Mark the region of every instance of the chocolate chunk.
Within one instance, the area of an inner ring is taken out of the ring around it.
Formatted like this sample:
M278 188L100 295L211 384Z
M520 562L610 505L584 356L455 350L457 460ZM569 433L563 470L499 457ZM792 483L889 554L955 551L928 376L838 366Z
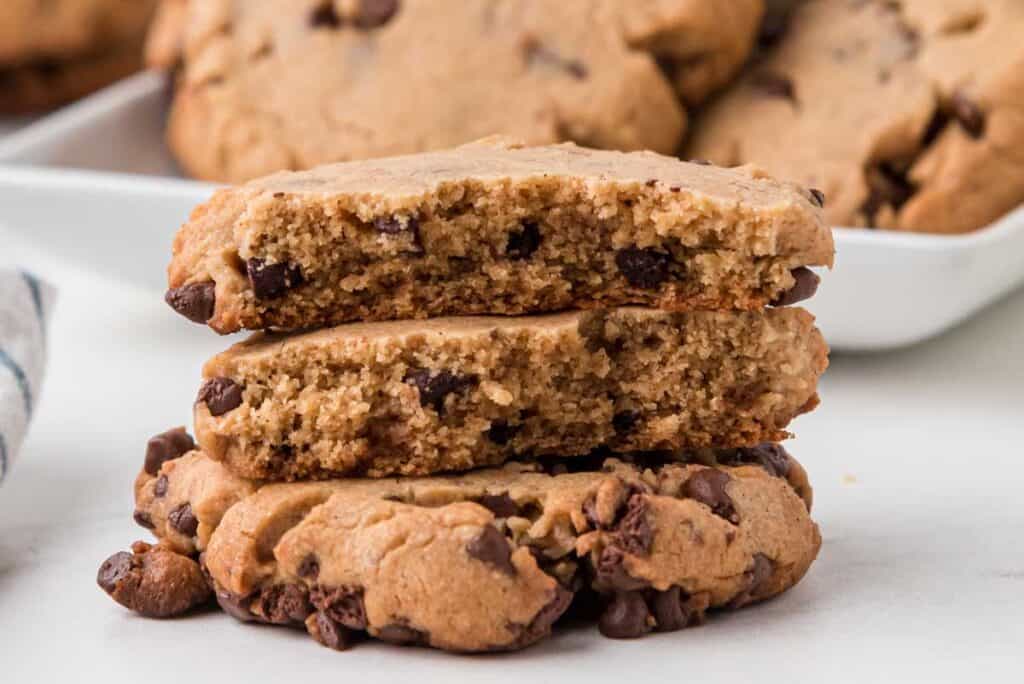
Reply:
M733 463L754 464L761 466L772 475L785 478L788 474L791 466L790 456L785 448L778 444L768 442L752 447L741 448L723 457L722 462L729 464Z
M429 638L426 633L403 624L390 624L379 629L376 635L379 639L393 644L402 645L408 645L429 644Z
M530 257L540 246L542 239L538 224L534 222L522 222L520 231L514 231L509 233L506 249L506 254L510 259L517 260L524 260Z
M478 380L477 376L460 376L444 370L434 372L428 369L417 369L408 371L404 378L405 382L414 386L419 390L420 402L423 407L430 406L439 414L443 415L445 399L450 394L462 391L477 384Z
M140 526L151 530L155 528L155 525L147 512L139 510L133 512L133 520Z
M497 420L492 422L491 427L487 430L485 434L490 441L498 445L505 446L521 429L521 425L511 425L505 420Z
M517 571L511 560L512 551L508 541L503 534L492 525L487 525L482 530L479 535L470 541L466 547L467 553L473 558L493 566L500 571L510 576L514 576Z
M354 23L357 28L366 30L380 27L390 21L400 8L400 0L360 0L357 13L354 18Z
M310 579L314 580L318 577L320 569L319 564L319 560L315 554L310 553L301 561L296 571L298 576L306 579Z
M418 235L419 221L414 217L405 217L404 222L400 216L377 217L373 223L375 229L379 232L389 235L397 235L406 232L411 232Z
M507 648L514 649L523 648L538 641L549 634L552 626L565 612L572 602L573 593L560 585L556 585L553 598L541 608L529 624L522 626L517 639Z
M333 0L325 0L323 3L314 9L310 17L310 25L314 28L328 28L335 29L341 26L341 20L334 8Z
M178 458L195 449L195 443L193 439L186 431L184 427L178 427L155 436L148 440L144 463L144 469L147 474L154 475L158 474L163 463Z
M791 79L787 77L769 72L761 72L754 75L751 83L754 88L766 96L784 98L796 103L796 98L795 87Z
M275 299L281 296L286 292L302 284L304 280L299 266L285 263L266 264L264 259L258 258L251 258L247 263L247 274L255 296L259 300Z
M629 248L617 252L615 259L618 268L631 286L641 289L655 289L669 278L670 256L650 248L642 249Z
M817 291L821 278L807 267L799 267L790 272L795 280L794 285L787 291L778 296L775 300L771 302L771 306L789 306L808 299L812 297Z
M886 206L898 209L904 205L914 193L915 189L906 176L906 172L889 163L884 162L870 168L866 171L865 178L869 191L869 195L862 206L862 211L869 222L874 221L879 210Z
M758 553L753 556L753 565L745 574L746 586L739 594L730 601L730 607L736 608L741 607L761 598L760 593L764 591L775 570L775 563L764 554Z
M650 622L651 615L641 592L637 591L618 592L614 595L610 604L601 616L598 624L601 634L607 637L621 639L637 638L650 631L652 626Z
M826 202L826 198L824 193L820 190L815 188L810 188L809 193L814 203L821 208L824 208Z
M950 101L951 113L971 138L978 139L984 134L985 126L985 115L981 108L961 91L955 91L952 96Z
M161 498L165 496L168 488L168 478L164 475L160 475L157 479L154 485L154 496L157 498Z
M142 543L136 543L133 547L136 553L120 552L113 555L103 562L97 574L97 584L113 599L127 608L147 617L164 618L182 614L206 602L211 593L196 562L188 557Z
M179 314L196 323L204 324L213 316L215 309L215 282L201 282L167 290L164 298L166 303Z
M684 592L678 586L674 586L665 591L656 593L653 598L652 605L657 631L662 632L675 631L692 625L701 624L704 620L704 613L711 599L705 594L692 597Z
M240 406L242 402L242 387L231 379L222 377L207 379L202 385L197 396L197 402L205 403L213 416L220 416Z
M336 622L352 630L365 630L368 624L365 607L362 588L347 586L332 587L316 586L310 591L310 598L314 606L322 613L326 615Z
M729 475L722 471L711 468L705 468L692 475L683 485L682 492L685 497L693 499L708 506L715 514L734 523L738 523L738 518L732 501L725 489L726 485L731 479Z
M506 491L497 495L485 494L475 501L490 511L498 518L505 518L517 515L518 511L518 507L514 501Z
M195 536L198 527L199 521L193 513L190 503L186 502L173 509L168 515L168 522L171 527L183 535L189 537Z
M307 631L318 643L335 650L345 650L350 647L354 639L354 633L321 611L306 620Z
M640 589L646 587L647 583L643 580L630 576L624 565L624 552L615 546L608 546L602 550L598 559L595 570L596 578L602 589L625 591Z
M612 423L614 429L617 434L623 435L631 432L640 418L640 412L631 410L625 410L613 414Z
M648 517L648 503L646 497L641 494L634 494L629 498L625 512L617 526L616 539L616 544L626 552L633 555L648 555L655 536Z
M280 584L267 587L262 590L254 602L250 605L250 609L260 614L266 622L279 625L286 625L298 623L304 623L309 614L313 612L307 593L304 587L294 584Z

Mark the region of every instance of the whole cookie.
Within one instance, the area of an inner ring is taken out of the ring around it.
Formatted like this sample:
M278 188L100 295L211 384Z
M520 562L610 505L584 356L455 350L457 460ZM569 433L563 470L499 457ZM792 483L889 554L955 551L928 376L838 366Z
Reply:
M518 464L456 476L262 485L234 478L198 451L165 463L158 475L140 474L136 505L154 522L158 537L172 525L176 510L199 511L190 542L162 541L188 553L199 551L222 608L238 619L304 628L322 644L341 650L365 633L386 641L461 651L513 650L544 638L575 596L574 612L593 615L605 636L627 638L699 624L709 608L737 607L778 594L799 581L817 554L821 538L809 515L810 491L804 470L778 445L768 444L752 449L684 455L659 454L576 463L585 469L572 473L558 460L544 466ZM210 492L231 490L232 497L209 496Z
M763 9L763 0L660 0L637 3L624 0L478 0L253 0L243 3L221 0L168 0L148 50L154 65L183 64L167 132L171 147L189 174L206 179L237 182L283 169L306 169L323 163L440 149L499 132L539 144L572 139L594 147L675 152L681 140L687 116L679 97L697 103L732 74L749 53Z
M825 215L835 225L868 226L921 232L962 233L989 224L1024 200L1024 42L1024 4L1016 0L906 0L897 3L880 0L809 0L795 8L787 31L738 84L705 111L695 128L687 154L728 165L756 162L775 174L822 189L830 200Z

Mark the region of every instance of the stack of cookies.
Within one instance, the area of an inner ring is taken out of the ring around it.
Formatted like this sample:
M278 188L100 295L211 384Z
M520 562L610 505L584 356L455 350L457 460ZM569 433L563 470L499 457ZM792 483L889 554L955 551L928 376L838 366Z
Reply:
M491 138L453 150L286 172L218 192L194 213L176 238L167 301L178 312L223 334L249 328L262 331L207 362L194 411L198 447L182 428L151 439L136 487L136 519L160 540L110 557L100 569L98 582L115 600L143 614L160 617L182 613L211 598L236 619L299 627L327 646L342 649L362 636L458 651L512 650L537 642L567 612L596 621L606 637L632 637L699 624L709 610L738 607L776 595L799 581L817 554L821 536L809 516L811 491L803 469L779 444L791 419L813 408L828 351L808 312L789 306L813 294L818 279L807 267L831 265L834 244L821 220L822 196L747 168L730 170L646 153L597 152L569 144L533 148Z

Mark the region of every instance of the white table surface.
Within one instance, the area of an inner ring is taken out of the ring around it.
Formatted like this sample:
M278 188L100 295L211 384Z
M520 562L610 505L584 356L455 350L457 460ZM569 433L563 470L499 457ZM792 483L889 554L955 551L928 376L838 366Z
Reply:
M98 277L23 249L0 228L5 257L18 259L55 280L61 291L50 333L51 364L37 416L22 456L0 492L0 682L104 681L180 682L229 681L278 682L313 674L312 680L454 682L610 681L765 682L966 681L980 676L993 681L1021 681L1024 653L1024 292L1011 296L957 330L925 345L889 355L835 357L821 387L822 408L798 421L791 449L809 470L816 490L814 513L825 535L820 557L802 584L778 600L712 619L703 628L627 642L604 640L592 629L573 629L519 655L470 657L368 643L342 654L319 647L300 632L240 624L219 613L162 622L137 619L108 599L95 585L96 568L106 556L147 535L131 521L131 488L148 436L188 420L202 360L229 342L175 316L154 293Z

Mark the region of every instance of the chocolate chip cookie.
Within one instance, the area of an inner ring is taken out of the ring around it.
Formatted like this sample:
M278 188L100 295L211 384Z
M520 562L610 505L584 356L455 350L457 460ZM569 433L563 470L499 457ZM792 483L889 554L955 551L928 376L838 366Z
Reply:
M738 607L778 594L798 582L813 561L821 544L818 529L809 517L810 489L804 470L778 445L766 444L750 449L672 454L666 453L514 465L449 477L348 480L266 485L240 479L197 450L164 462L156 473L142 471L137 484L137 506L167 548L200 557L222 607L238 619L304 628L323 645L342 650L364 634L395 643L425 645L455 651L511 650L525 647L546 636L566 608L593 616L606 637L627 638L699 624L709 609ZM181 533L181 510L196 522Z
M821 220L822 194L776 181L752 169L727 170L652 154L596 151L569 144L531 148L503 139L490 139L448 151L322 167L312 171L280 174L222 191L196 210L175 239L166 300L177 312L223 333L248 329L317 327L350 321L474 314L514 314L633 303L673 310L710 309L759 309L770 303L792 303L811 294L818 278L806 267L833 264L832 234Z
M809 0L795 8L788 29L736 87L704 111L687 153L727 165L756 162L777 175L822 189L830 199L825 215L832 224L942 233L963 233L986 225L1024 201L1024 44L1024 4L1016 0L901 0Z
M58 2L40 2L36 0L5 0L0 6L0 113L11 114L30 113L49 109L82 96L133 72L141 66L143 41L147 23L156 5L156 0L62 0Z
M509 134L536 144L573 140L594 147L675 152L687 122L682 98L695 104L730 77L749 54L763 9L763 0L648 0L640 4L626 0L478 0L252 0L242 3L225 0L167 0L167 20L158 23L149 52L155 66L181 66L168 127L169 144L188 173L204 179L239 182L284 169L306 169L324 163L441 149L493 134Z
M616 451L747 445L785 438L788 421L817 405L816 381L827 365L827 348L809 313L787 306L760 312L669 312L635 308L571 312L538 317L475 317L349 325L293 336L259 334L208 361L193 413L198 439L205 452L240 475L260 479L298 479L353 475L422 475L499 463L519 455L584 454L603 445Z

